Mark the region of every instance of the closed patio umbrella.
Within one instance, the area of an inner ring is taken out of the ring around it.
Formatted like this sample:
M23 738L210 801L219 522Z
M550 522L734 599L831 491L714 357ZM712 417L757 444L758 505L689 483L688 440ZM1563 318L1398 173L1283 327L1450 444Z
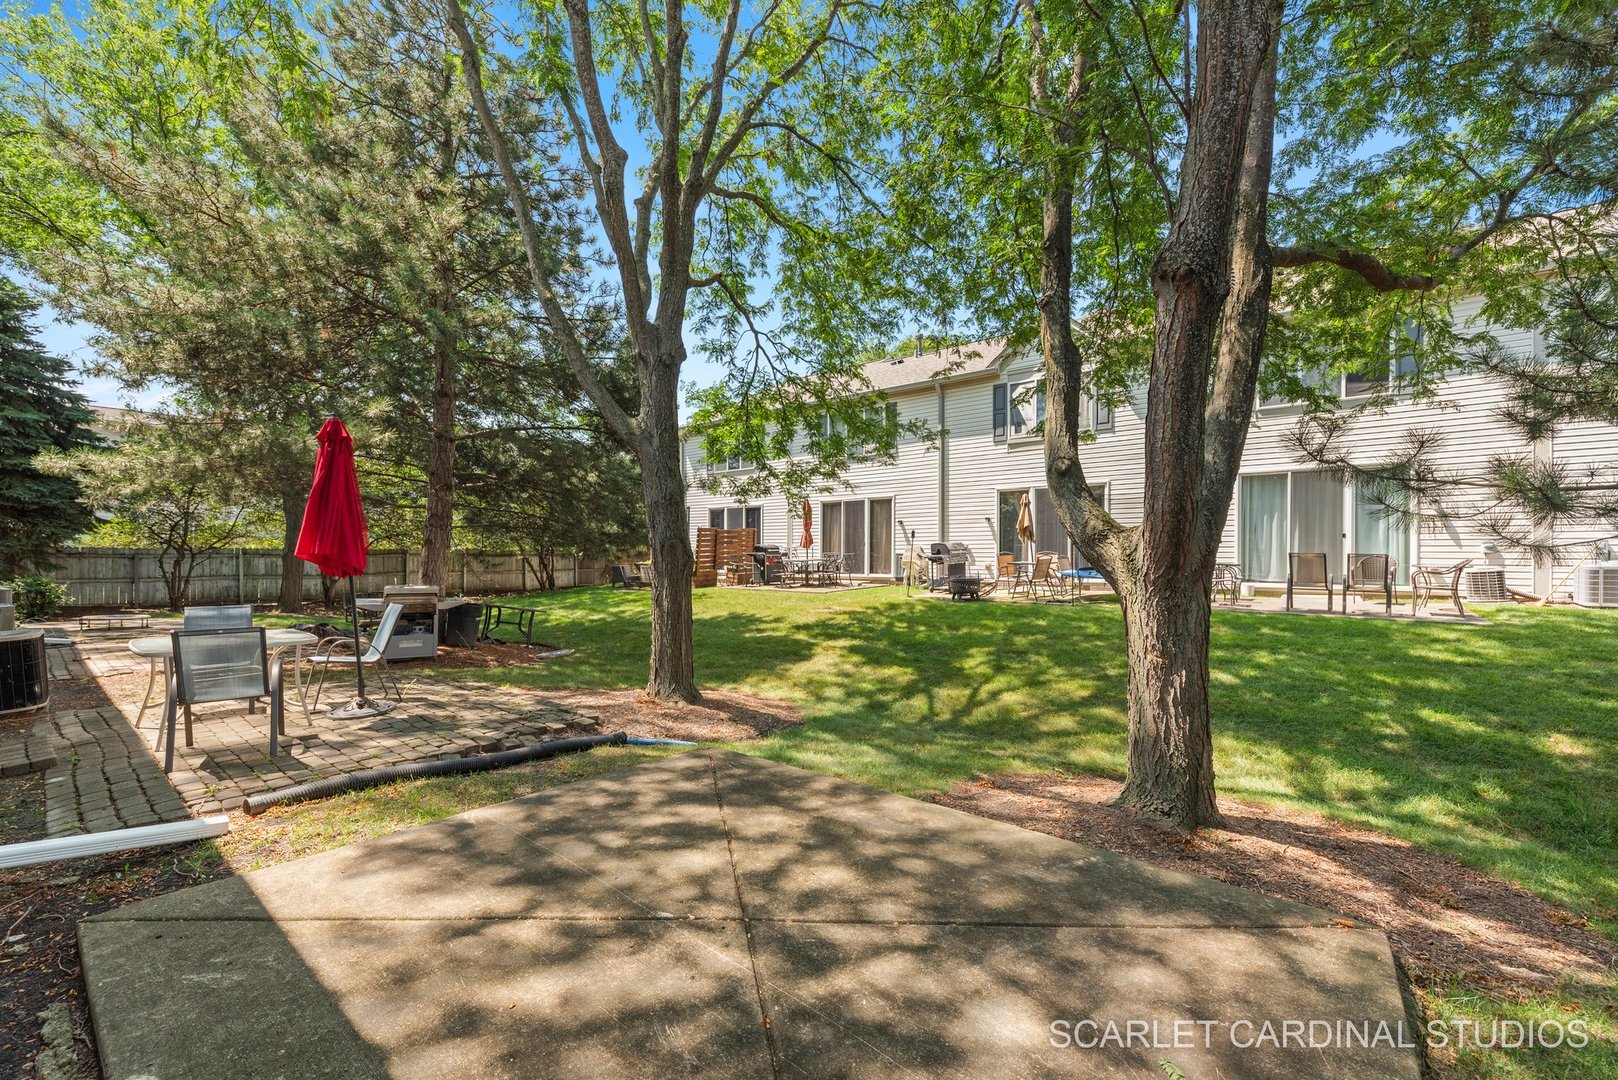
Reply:
M368 561L368 531L357 480L352 439L340 419L328 418L316 436L319 444L313 480L294 554L300 559L315 564L327 577L347 577L353 622L357 695L349 704L329 711L336 718L358 718L391 712L393 702L369 700L365 694L363 655L360 648L354 577L364 571Z
M1025 493L1021 497L1016 525L1016 535L1019 540L1027 544L1034 544L1036 537L1031 502L1029 494Z
M800 547L806 550L813 547L812 516L812 509L809 499L803 499L801 506L801 515L803 529L800 541Z

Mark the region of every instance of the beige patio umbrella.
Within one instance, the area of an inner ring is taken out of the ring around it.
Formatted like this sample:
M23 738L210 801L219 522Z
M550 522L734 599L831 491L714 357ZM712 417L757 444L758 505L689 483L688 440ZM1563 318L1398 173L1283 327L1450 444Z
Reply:
M1035 531L1030 496L1025 492L1021 497L1016 525L1016 534L1018 539L1026 544L1032 545L1035 541Z
M812 515L812 508L809 500L805 498L802 502L800 515L802 520L803 529L800 541L800 548L807 550L813 548Z

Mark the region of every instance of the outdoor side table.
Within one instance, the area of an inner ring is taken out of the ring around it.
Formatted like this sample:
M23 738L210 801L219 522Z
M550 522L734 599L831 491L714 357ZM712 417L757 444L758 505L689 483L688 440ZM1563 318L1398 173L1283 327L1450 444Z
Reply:
M149 676L147 688L133 725L138 729L149 706L160 666L167 686L172 656L173 642L168 633L135 638L129 642L130 652L149 660ZM307 722L309 715L300 663L302 650L305 646L316 644L319 639L313 634L288 628L267 628L266 633L266 644L272 657L291 648L294 653L294 681L300 704Z

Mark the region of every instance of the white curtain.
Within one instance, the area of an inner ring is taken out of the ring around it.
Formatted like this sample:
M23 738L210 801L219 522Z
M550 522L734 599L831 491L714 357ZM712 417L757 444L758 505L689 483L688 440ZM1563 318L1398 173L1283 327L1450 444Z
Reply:
M1292 552L1325 552L1328 572L1335 580L1341 578L1345 569L1344 524L1344 488L1341 480L1322 472L1297 472L1292 474L1291 491L1291 519Z
M1354 551L1358 554L1388 554L1398 561L1398 582L1408 584L1410 563L1410 530L1407 519L1401 514L1389 511L1385 502L1368 492L1357 488L1355 499Z
M1240 494L1240 539L1243 577L1248 580L1267 581L1282 581L1286 580L1287 530L1287 475L1243 476Z

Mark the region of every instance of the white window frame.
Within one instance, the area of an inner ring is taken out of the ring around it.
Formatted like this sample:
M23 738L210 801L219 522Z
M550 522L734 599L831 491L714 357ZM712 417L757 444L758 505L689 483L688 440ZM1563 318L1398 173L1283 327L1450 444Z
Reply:
M1007 407L1005 440L994 440L1008 445L1042 441L1042 425L1046 416L1048 399L1045 392L1037 388L1043 376L1035 375L1031 377L1002 379L996 385L1005 387ZM1116 407L1107 406L1108 418L1104 425L1100 420L1102 404L1099 398L1086 396L1081 409L1085 419L1085 429L1098 434L1116 431ZM1024 398L1021 408L1031 408L1035 422L1025 425L1020 431L1015 427L1013 418L1018 415L1020 397ZM992 433L992 407L991 403L991 437Z

